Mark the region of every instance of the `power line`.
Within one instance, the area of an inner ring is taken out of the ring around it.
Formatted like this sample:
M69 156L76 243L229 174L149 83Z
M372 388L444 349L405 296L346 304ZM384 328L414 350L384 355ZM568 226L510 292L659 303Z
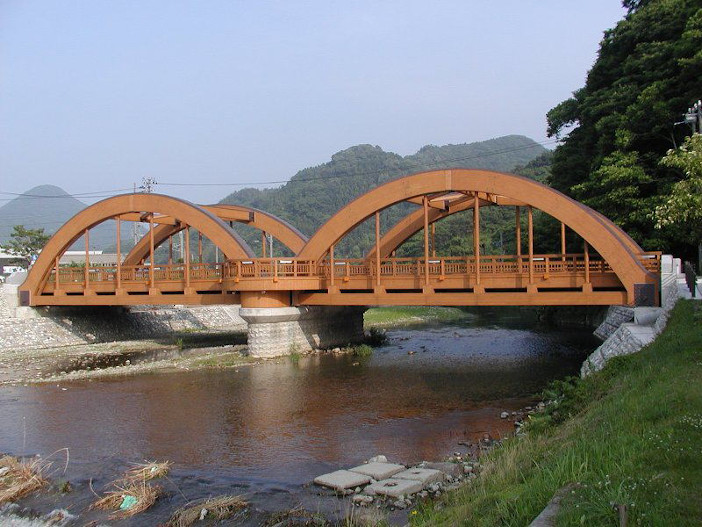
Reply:
M162 186L185 187L221 187L267 185L273 185L291 183L301 183L310 181L369 176L378 174L377 170L359 173L342 174L272 181L254 182L224 183L157 183ZM132 188L119 188L89 192L58 195L24 194L4 191L0 191L0 195L16 196L12 198L0 198L0 201L8 202L18 198L45 198L49 199L84 198L108 198L120 193L136 190ZM460 157L441 160L442 164L490 157L557 143L559 139L552 139L527 145ZM144 183L140 188L149 193L157 182L151 178L148 178L148 185L145 177ZM436 166L433 162L423 163L412 160L407 160L418 168Z
M361 177L371 175L377 175L377 170L363 173L341 174L331 176L322 176L306 178L299 178L287 180L255 182L225 183L159 183L160 185L165 186L200 187L209 187L222 186L226 187L235 186L260 185L266 185L307 182L307 181L324 180L351 177ZM451 163L455 162L488 157L533 148L537 146L542 146L559 142L558 138L519 147L518 147L457 158L441 160L441 163ZM416 168L429 167L434 165L434 163L423 163L415 162Z

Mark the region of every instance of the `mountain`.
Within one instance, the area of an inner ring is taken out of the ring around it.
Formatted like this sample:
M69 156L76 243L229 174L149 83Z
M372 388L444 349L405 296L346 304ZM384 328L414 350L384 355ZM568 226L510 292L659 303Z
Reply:
M273 189L242 189L224 198L221 203L244 205L264 210L285 219L309 236L317 230L329 217L358 196L390 180L410 174L427 170L452 167L479 168L501 171L513 171L518 165L523 167L541 155L549 153L543 146L524 136L511 135L486 141L466 144L438 146L431 145L421 148L417 153L404 157L371 145L357 145L334 154L330 162L301 170L286 185ZM374 231L369 221L346 236L338 248L337 255L344 257L361 257L373 242ZM380 214L383 232L413 208L411 204L404 203L388 208ZM244 226L236 226L238 230L256 252L260 255L261 235Z
M40 185L29 190L0 207L0 243L6 243L9 239L15 225L23 225L27 228L44 228L46 233L53 234L68 220L87 206L86 204L73 197L59 187L52 185ZM109 244L114 244L114 230L107 225L102 225L91 230L90 241L91 248L100 249Z

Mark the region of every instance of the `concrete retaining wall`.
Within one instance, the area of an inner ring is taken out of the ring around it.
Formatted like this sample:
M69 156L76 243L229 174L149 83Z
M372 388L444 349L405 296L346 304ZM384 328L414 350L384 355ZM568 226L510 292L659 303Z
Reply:
M91 308L33 308L21 307L16 309L5 302L0 302L0 349L27 349L111 341L157 338L169 335L176 331L225 329L231 331L246 331L246 322L238 316L239 306L229 305L224 306L158 307L145 306L130 308L95 307ZM5 300L9 295L5 295L7 285L1 285L0 290L0 300Z
M666 325L672 309L679 299L685 296L682 284L684 277L682 273L681 261L669 255L664 255L662 260L661 287L661 308L632 308L624 306L613 306L608 310L608 314L605 320L595 332L598 337L606 339L586 360L581 367L581 376L584 377L603 368L607 361L613 357L635 353L651 342L662 332Z

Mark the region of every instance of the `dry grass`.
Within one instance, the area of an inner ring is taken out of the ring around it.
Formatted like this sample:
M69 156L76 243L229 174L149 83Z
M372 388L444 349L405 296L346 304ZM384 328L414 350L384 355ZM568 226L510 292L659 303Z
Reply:
M123 483L127 485L147 481L165 476L170 471L171 462L167 461L163 462L149 462L142 464L138 464L132 469L126 472L125 476L116 483Z
M46 485L47 481L42 475L42 472L48 465L40 460L36 460L31 462L21 462L17 458L7 455L0 458L0 504L9 501L17 500L38 489Z
M117 480L113 481L111 485L115 489L108 492L89 507L92 509L112 510L111 519L120 519L129 517L143 512L153 505L161 492L161 488L146 483L147 481L164 476L170 471L171 462L148 462L136 465ZM133 497L137 501L128 508L119 509L127 496Z
M91 505L91 509L111 510L115 511L110 516L111 519L123 519L143 512L153 505L161 492L160 487L143 483L133 483L122 488L116 485L116 490L107 492L105 496ZM136 503L127 509L120 510L120 506L123 502L126 496L131 496L136 499Z
M247 502L239 496L220 496L222 497L211 498L194 502L183 508L177 510L165 525L168 527L188 527L197 523L200 519L203 509L206 510L206 518L220 520L228 518L238 511L248 506Z

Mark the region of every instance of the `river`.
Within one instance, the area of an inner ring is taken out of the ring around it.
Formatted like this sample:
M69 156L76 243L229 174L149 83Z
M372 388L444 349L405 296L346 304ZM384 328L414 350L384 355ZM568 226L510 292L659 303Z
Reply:
M28 503L39 509L71 505L78 513L94 499L88 487L100 490L134 463L150 460L170 460L174 467L164 486L165 495L150 511L122 525L144 525L166 520L171 512L189 500L222 494L244 494L258 511L251 514L249 524L258 525L265 513L300 506L328 514L348 508L348 503L320 495L308 484L316 475L358 464L379 453L392 461L406 464L424 460L440 460L454 452L466 449L458 441L474 441L487 432L496 438L513 430L513 421L500 419L500 412L517 410L533 402L532 396L552 380L576 373L583 359L597 344L587 330L543 330L518 315L494 325L474 316L453 324L415 326L388 330L388 343L366 358L344 355L320 354L229 369L146 374L126 378L76 381L60 384L5 387L0 390L0 450L8 453L52 455L54 478L70 480L74 492L51 500L32 498ZM95 513L81 513L84 520L105 518ZM66 473L62 474L66 455L66 447L70 456Z

